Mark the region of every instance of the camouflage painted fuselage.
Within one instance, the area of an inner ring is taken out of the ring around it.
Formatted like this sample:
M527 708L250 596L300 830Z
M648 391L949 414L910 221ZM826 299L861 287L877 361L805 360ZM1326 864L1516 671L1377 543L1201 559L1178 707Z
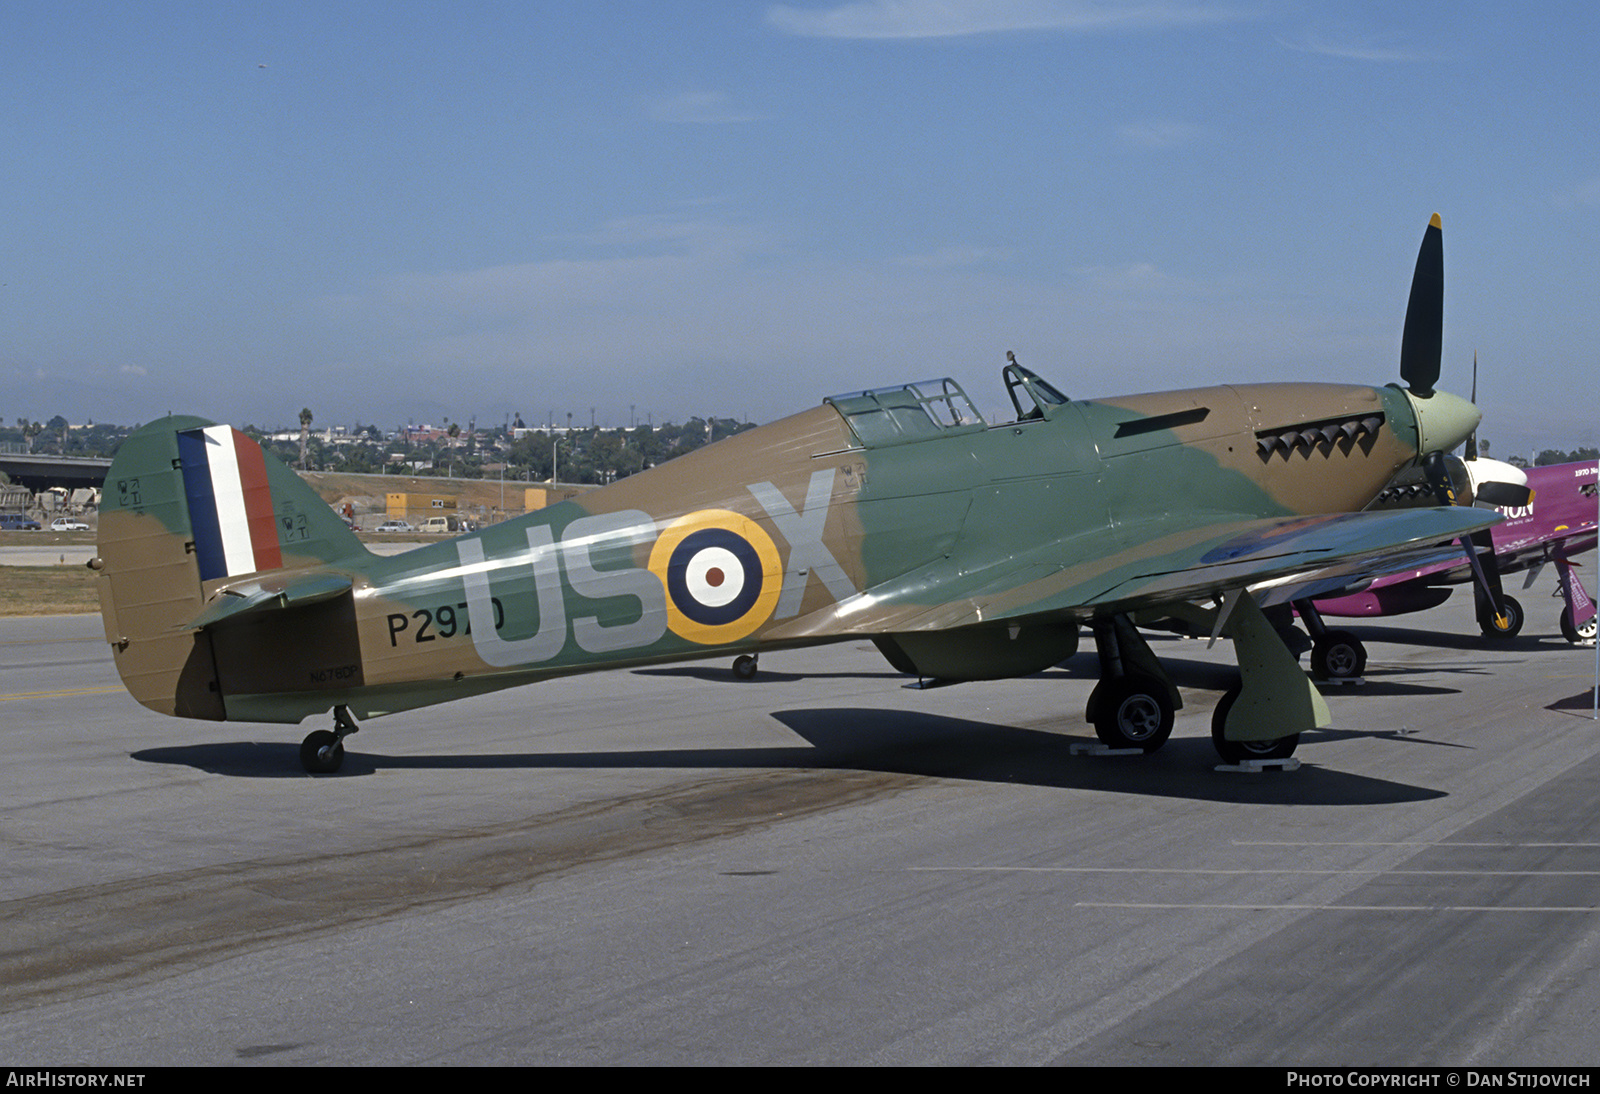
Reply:
M98 549L105 628L123 678L139 702L166 713L199 718L293 722L345 703L358 717L387 713L575 672L871 635L899 667L957 679L1030 673L1072 652L1081 621L1241 585L1236 559L1259 559L1272 540L1295 538L1283 517L1359 511L1441 429L1419 442L1418 401L1398 388L1271 384L1043 404L1031 418L993 427L968 414L941 420L911 387L842 397L534 514L389 558L373 557L294 474L266 455L253 509L258 543L269 534L260 514L270 511L278 549L245 565L208 563L193 474L179 449L219 435L199 418L169 418L148 425L125 443L108 476Z

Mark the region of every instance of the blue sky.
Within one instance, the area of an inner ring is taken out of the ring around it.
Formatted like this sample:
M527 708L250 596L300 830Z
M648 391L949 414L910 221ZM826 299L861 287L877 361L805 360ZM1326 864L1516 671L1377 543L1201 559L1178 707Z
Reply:
M1415 249L1431 212L1444 216L1447 271L1445 387L1466 394L1474 351L1494 453L1595 443L1600 81L1594 5L1032 0L866 0L856 3L86 3L9 0L0 5L0 332L1 415L138 422L171 410L264 425L288 423L307 405L321 422L547 419L618 424L712 414L770 420L846 390L953 374L985 411L998 411L1006 349L1074 396L1277 379L1391 382Z

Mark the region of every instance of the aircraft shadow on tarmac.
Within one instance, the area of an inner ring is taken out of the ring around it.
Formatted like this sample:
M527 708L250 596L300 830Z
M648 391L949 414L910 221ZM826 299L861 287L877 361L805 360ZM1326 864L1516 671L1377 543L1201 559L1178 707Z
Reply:
M1400 667L1389 669L1374 667L1367 670L1360 685L1325 683L1321 688L1324 695L1333 698L1385 697L1457 694L1461 689L1408 682L1407 678L1419 675L1419 671ZM1174 683L1180 687L1215 692L1217 698L1238 680L1238 672L1228 666L1167 655L1161 659ZM1461 673L1473 675L1493 675L1493 670L1476 664L1463 663L1458 666L1428 666L1426 672ZM1210 709L1215 701L1204 704L1204 709Z
M1468 651L1479 654L1501 652L1524 652L1573 648L1560 634L1523 634L1510 638L1488 638L1478 633L1460 633L1409 627L1362 622L1352 631L1368 644L1378 643Z
M807 680L900 678L910 686L918 678L890 670L814 673L793 673L761 669L757 677L748 681L736 678L730 669L717 663L630 670L633 675L689 679L732 686L791 683ZM1361 686L1348 689L1333 685L1325 692L1330 695L1375 696L1436 695L1457 694L1460 689L1409 683L1404 678L1417 675L1419 671L1403 667L1390 668L1370 667ZM1164 652L1161 661L1177 686L1223 693L1238 680L1238 670L1229 665L1187 658ZM1099 676L1097 659L1092 652L1080 653L1047 671L1011 679L1010 683L1021 681L1059 681L1064 677L1092 684ZM1455 665L1428 665L1427 672L1493 675L1493 669L1474 662L1465 662Z
M889 669L878 671L813 673L809 674L789 673L762 668L756 677L750 680L740 680L726 665L718 666L697 664L660 668L644 668L630 670L632 675L650 677L695 679L705 682L744 686L767 683L791 683L806 680L845 679L875 679L900 675Z
M1367 805L1422 801L1446 796L1442 791L1315 766L1317 745L1355 738L1390 735L1319 731L1302 739L1302 768L1292 773L1270 770L1255 775L1215 772L1218 761L1208 736L1173 738L1160 752L1146 756L1102 757L1069 754L1071 744L1092 742L1092 736L1013 727L916 712L854 708L775 710L771 716L809 743L801 747L653 749L565 753L519 753L397 756L348 748L339 779L385 770L648 769L829 769L1211 801L1293 805ZM139 750L131 756L142 762L183 765L222 775L243 778L305 778L296 759L296 744L240 741Z
M1545 708L1554 712L1572 713L1587 718L1593 717L1595 712L1595 693L1592 686L1572 695L1558 700L1550 704Z

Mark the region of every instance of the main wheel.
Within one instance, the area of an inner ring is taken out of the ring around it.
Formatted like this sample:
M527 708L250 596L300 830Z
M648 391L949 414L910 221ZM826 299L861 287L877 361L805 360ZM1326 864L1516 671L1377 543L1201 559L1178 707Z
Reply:
M1103 681L1097 690L1095 728L1097 737L1110 748L1138 748L1148 753L1159 749L1169 738L1173 728L1175 712L1165 684L1151 677L1135 675Z
M733 661L732 672L737 679L744 681L753 680L757 674L758 664L756 657L748 654L739 656Z
M1600 622L1600 615L1592 616L1587 623L1580 627L1574 626L1572 622L1572 616L1569 609L1563 607L1559 622L1561 633L1572 644L1585 644L1595 641L1597 633L1597 622Z
M1480 614L1478 620L1482 631L1487 637L1508 638L1516 636L1522 628L1524 621L1523 609L1519 602L1510 596L1502 596L1501 600L1504 614L1504 623L1496 619L1491 609Z
M1258 741L1237 741L1225 739L1224 726L1229 712L1241 693L1242 685L1236 684L1220 699L1213 713L1212 726L1212 736L1214 747L1225 763L1236 764L1249 760L1285 759L1291 756L1297 748L1300 737L1298 733L1270 740Z
M330 731L321 730L312 732L305 738L300 747L300 760L306 772L314 774L331 774L338 771L344 759L344 752L341 741L336 734Z
M1331 630L1325 632L1314 644L1311 656L1311 665L1313 676L1323 679L1348 679L1359 677L1363 672L1368 658L1363 643L1349 631Z

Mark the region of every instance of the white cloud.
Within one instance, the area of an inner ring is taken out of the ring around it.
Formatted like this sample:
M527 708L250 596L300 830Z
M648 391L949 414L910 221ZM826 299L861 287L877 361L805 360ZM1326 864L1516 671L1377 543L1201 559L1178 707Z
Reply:
M716 125L733 124L765 120L765 116L733 107L722 92L687 92L670 97L654 100L647 104L647 115L651 120L675 124Z
M913 0L859 0L822 10L777 4L768 10L768 22L786 32L798 36L850 39L907 39L940 38L1022 31L1049 31L1084 32L1127 29L1147 29L1222 21L1239 17L1234 11L1185 0Z
M1342 59L1376 63L1411 63L1436 59L1428 53L1357 36L1327 37L1312 33L1298 40L1278 39L1281 45L1294 50Z
M1149 149L1169 149L1193 143L1205 135L1205 130L1197 126L1171 121L1153 120L1124 126L1119 131L1119 135L1124 144Z

